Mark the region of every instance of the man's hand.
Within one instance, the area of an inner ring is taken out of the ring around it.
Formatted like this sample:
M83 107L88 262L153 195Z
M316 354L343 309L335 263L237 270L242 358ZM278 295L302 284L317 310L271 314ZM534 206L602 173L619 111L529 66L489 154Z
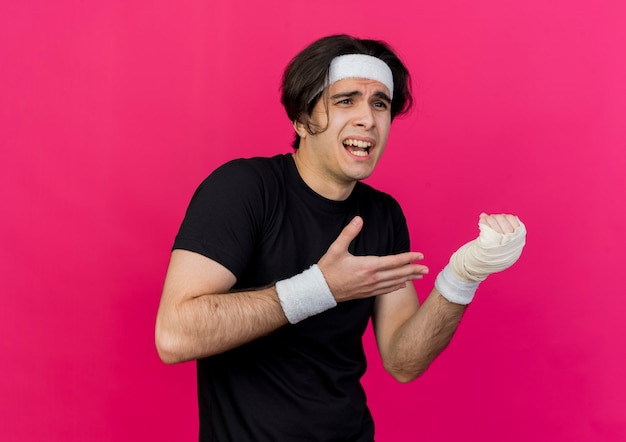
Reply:
M517 216L509 214L504 214L488 215L485 213L481 213L479 217L479 224L485 224L487 225L497 232L501 234L509 233L513 233L515 229L521 226L521 222Z
M450 263L454 274L462 280L479 282L486 279L488 275L505 270L514 264L519 258L525 245L526 233L525 227L516 216L508 214L489 215L482 213L479 218L479 225L480 233L478 238L462 246L451 258Z
M379 257L375 256L355 256L349 253L348 249L351 242L361 231L363 224L363 219L357 216L346 226L321 259L318 264L333 295L338 302L380 295L392 292L405 287L407 282L421 278L429 272L426 266L416 264L412 262L423 259L423 254L415 252L409 252L393 255Z
M526 240L526 228L516 216L510 215L489 215L482 213L479 219L479 225L480 233L478 238L464 245L453 254L448 265L438 274L435 285L439 293L451 302L465 305L471 302L479 283L485 279L491 274L505 270L514 264L520 256Z

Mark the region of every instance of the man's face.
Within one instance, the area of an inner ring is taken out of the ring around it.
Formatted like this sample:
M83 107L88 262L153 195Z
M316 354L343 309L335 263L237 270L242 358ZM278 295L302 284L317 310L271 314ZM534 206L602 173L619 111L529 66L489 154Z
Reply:
M349 184L367 177L372 173L385 148L391 124L391 104L388 88L378 81L358 78L339 81L331 85L325 93L328 97L328 110L327 111L325 96L321 98L314 108L311 117L312 127L328 128L324 131L314 135L298 130L302 138L299 150L305 149L307 158L314 160L310 164L317 168L317 173L325 179L341 185Z

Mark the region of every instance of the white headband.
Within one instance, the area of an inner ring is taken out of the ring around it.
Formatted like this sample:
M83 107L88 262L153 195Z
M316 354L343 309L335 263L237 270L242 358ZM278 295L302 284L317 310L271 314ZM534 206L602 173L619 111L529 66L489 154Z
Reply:
M325 87L328 87L338 81L348 78L363 78L380 82L388 88L390 94L390 98L393 98L394 87L392 71L386 63L377 57L363 54L349 54L336 57L331 61L329 72L328 81Z

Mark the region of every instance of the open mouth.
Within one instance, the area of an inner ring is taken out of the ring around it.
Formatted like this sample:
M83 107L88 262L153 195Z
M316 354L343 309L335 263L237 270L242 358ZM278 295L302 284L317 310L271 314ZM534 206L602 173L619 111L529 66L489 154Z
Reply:
M347 139L343 141L343 146L352 154L356 156L365 157L369 155L370 150L372 147L372 143L367 141L352 139Z

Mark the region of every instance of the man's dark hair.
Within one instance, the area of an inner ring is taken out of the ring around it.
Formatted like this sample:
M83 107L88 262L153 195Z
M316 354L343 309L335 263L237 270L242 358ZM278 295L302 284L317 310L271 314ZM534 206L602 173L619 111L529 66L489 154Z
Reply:
M291 122L301 122L310 134L315 134L324 130L315 131L311 124L310 117L314 107L322 95L328 77L331 61L338 56L350 54L363 54L377 57L386 63L392 71L394 86L394 91L391 106L391 119L408 112L412 105L411 82L410 74L404 64L387 44L381 41L374 40L360 39L347 35L334 35L319 39L307 47L292 59L284 71L282 82L282 96L281 101ZM293 146L296 150L299 146L300 138L296 132Z

